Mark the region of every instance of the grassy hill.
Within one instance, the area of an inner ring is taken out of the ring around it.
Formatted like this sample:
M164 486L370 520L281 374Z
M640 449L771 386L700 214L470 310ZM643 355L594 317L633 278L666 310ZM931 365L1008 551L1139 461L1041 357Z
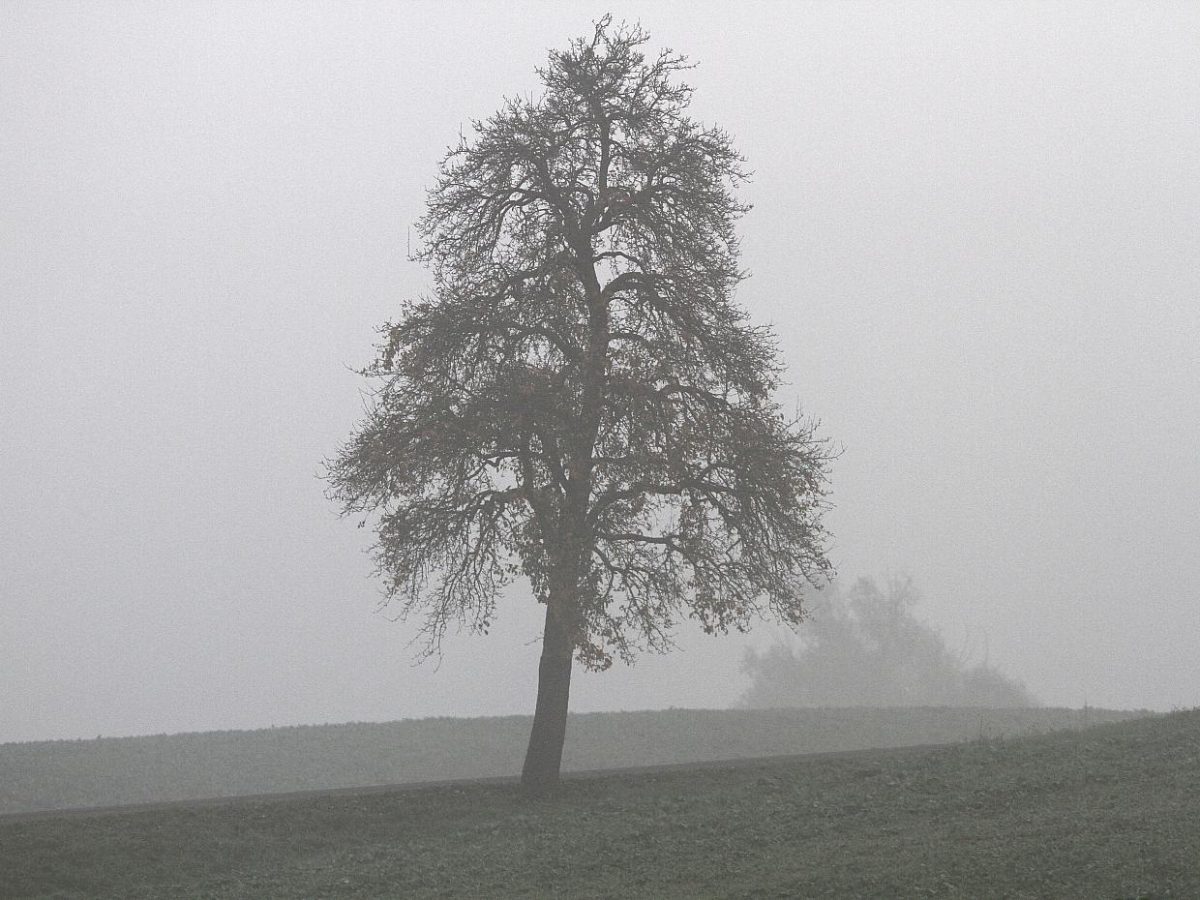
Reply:
M525 802L511 783L221 801L143 810L69 813L0 820L0 897L429 897L528 898L877 897L1134 898L1200 896L1200 710L1038 736L982 739L943 748L911 748L575 778L549 802Z
M378 724L356 724L0 745L0 813L138 803L506 775L519 772L531 724L527 716L477 719L431 719ZM932 708L861 709L681 710L573 715L563 764L568 771L949 742L992 736L1026 734L1129 718L1137 713L1098 710L1022 709L989 710Z

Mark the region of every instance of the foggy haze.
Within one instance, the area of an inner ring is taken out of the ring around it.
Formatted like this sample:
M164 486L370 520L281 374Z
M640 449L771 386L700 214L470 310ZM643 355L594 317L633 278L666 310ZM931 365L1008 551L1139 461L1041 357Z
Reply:
M370 362L377 328L431 282L405 246L445 148L509 96L537 89L534 68L606 10L582 4L278 4L5 3L0 16L0 741L533 711L542 610L518 588L487 638L450 636L442 665L412 666L416 628L387 619L367 554L372 534L338 518L318 474L363 413L364 381L351 370ZM760 4L641 4L610 7L694 61L695 116L728 129L755 174L742 196L755 205L740 225L748 279L738 293L755 321L773 323L790 374L783 405L800 404L845 451L832 468L832 559L844 578L911 574L923 598L920 610L949 641L1017 677L1045 704L1165 708L1200 705L1200 526L1200 6L1179 4ZM595 675L575 671L572 710L732 706L744 690L743 649L772 644L781 632L767 623L748 636L709 638L681 629L679 652Z

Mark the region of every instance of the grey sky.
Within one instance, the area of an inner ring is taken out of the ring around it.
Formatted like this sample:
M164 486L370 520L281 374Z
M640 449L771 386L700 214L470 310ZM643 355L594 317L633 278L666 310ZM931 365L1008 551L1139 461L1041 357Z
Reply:
M452 640L441 668L411 668L410 628L377 615L365 533L338 519L315 474L361 414L360 381L347 367L369 362L375 328L429 281L405 256L405 240L445 147L507 95L537 90L532 69L605 10L580 4L8 3L0 13L0 741L313 722L532 711L539 611L518 592L491 638ZM922 611L955 645L989 657L1051 704L1165 708L1200 704L1200 199L1200 4L759 4L616 4L611 9L697 61L695 115L730 130L755 171L743 233L749 280L740 294L756 319L775 323L796 398L846 450L834 468L834 560L844 577L911 573L925 597ZM767 626L748 638L708 639L682 632L683 652L575 681L574 709L729 705L741 691L740 650L778 638Z

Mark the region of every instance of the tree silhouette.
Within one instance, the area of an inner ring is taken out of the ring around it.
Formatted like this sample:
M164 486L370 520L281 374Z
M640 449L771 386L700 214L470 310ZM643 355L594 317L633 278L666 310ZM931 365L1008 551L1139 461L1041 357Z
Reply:
M687 60L668 51L648 59L641 27L614 26L608 17L537 71L545 89L537 99L509 100L447 155L427 201L419 256L434 272L434 292L405 305L366 373L381 380L367 418L329 466L331 494L348 514L377 514L377 564L400 615L422 614L426 652L434 653L451 623L486 632L501 588L523 573L546 612L535 717L522 782L534 794L557 783L564 738L572 660L598 670L641 649L667 649L673 625L690 615L709 633L745 628L756 614L800 622L802 585L823 579L828 569L821 525L829 451L810 420L785 414L772 399L781 369L769 330L751 324L732 296L742 277L734 223L747 209L732 193L747 175L727 133L686 116L692 89L676 80Z
M761 653L748 651L743 667L753 680L743 699L743 705L757 708L870 706L875 707L932 706L1023 707L1036 705L1035 699L1019 684L985 662L971 666L963 655L952 653L939 633L912 613L920 598L909 580L894 580L882 592L871 579L859 579L847 592L832 584L811 602L811 616L801 631L799 648L780 643Z

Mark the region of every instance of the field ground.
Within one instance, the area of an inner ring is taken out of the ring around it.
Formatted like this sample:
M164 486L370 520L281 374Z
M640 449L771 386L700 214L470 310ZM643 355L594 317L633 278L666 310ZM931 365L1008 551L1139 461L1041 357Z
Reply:
M531 719L515 716L474 719L428 719L379 724L355 724L0 745L0 813L288 792L507 775L520 771ZM572 715L563 766L574 771L871 748L905 746L1037 733L1134 717L1138 712L1051 709L853 709L729 710L674 710Z
M526 802L512 784L465 785L222 801L143 810L99 811L0 819L0 897L377 897L578 898L987 897L1104 898L1200 897L1200 710L1043 735L975 740L947 747L898 749L570 779L551 801Z

